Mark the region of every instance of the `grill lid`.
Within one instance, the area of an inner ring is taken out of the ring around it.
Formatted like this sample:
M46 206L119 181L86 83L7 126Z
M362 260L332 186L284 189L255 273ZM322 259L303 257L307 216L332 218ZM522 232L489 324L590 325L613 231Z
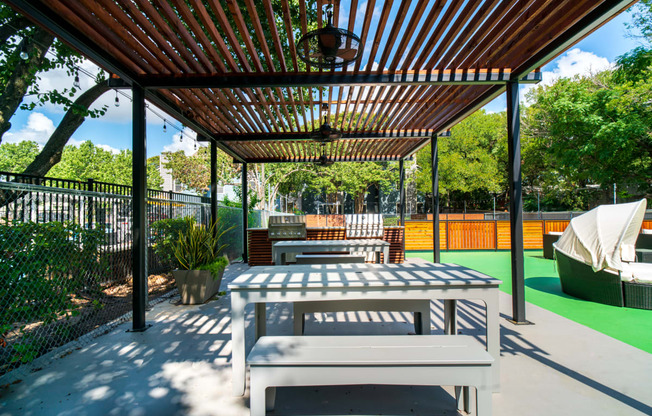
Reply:
M268 233L268 237L270 240L275 239L306 239L306 224L304 215L288 215L284 216L280 215L280 216L269 216Z

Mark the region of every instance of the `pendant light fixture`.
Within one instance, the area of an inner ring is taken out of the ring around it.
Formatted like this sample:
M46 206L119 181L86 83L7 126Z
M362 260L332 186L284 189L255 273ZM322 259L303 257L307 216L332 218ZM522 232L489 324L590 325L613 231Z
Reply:
M327 14L328 20L326 26L303 35L299 40L297 46L298 57L307 64L314 67L327 69L334 68L345 67L359 58L363 50L363 45L361 39L355 34L345 29L337 28L332 25L332 11L328 9Z

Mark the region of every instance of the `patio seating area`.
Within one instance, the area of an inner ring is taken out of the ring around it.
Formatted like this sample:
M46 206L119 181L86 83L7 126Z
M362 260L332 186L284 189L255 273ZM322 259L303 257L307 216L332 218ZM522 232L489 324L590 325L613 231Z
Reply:
M153 327L142 333L127 332L131 323L125 323L60 357L45 356L13 375L14 379L4 378L0 398L0 415L35 415L50 414L73 415L148 415L249 415L249 391L242 397L232 396L231 373L231 323L230 298L228 294L203 305L187 306L176 305L177 297L155 305L147 315ZM652 361L648 353L534 305L527 303L528 319L535 325L514 325L508 322L512 299L506 293L500 293L501 392L493 394L493 415L652 414L652 401L646 382L652 372ZM453 388L388 386L359 386L278 388L274 415L325 414L367 414L444 415L457 414ZM306 335L358 334L406 334L414 332L410 313L386 312L339 312L335 314L318 314L306 321ZM483 333L484 309L472 302L460 302L458 309L458 329L461 334L482 338L478 334ZM269 335L292 335L292 308L287 304L270 304L267 309ZM443 333L443 304L433 302L431 327L435 335ZM232 264L225 273L222 288L247 269L247 264ZM247 308L247 337L251 342L255 335L252 323L254 307ZM408 262L423 261L411 257Z

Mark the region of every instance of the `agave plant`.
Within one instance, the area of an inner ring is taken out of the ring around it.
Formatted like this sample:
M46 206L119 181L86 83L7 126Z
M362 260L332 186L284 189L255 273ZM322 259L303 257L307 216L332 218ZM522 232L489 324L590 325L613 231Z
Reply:
M211 263L215 262L220 256L221 251L228 245L220 244L220 240L223 235L236 227L234 226L224 230L221 224L214 223L209 227L202 225L197 225L193 217L187 217L185 229L179 233L178 241L173 246L173 252L175 257L179 263L181 269L194 270Z

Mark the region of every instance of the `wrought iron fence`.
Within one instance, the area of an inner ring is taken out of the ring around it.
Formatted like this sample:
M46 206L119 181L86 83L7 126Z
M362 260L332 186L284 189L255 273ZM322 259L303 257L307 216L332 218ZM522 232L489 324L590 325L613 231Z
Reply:
M107 323L122 317L132 309L132 245L131 224L132 208L131 187L92 181L81 182L51 178L39 178L0 172L0 376L43 354L80 337ZM148 286L150 302L173 290L174 283L169 273L172 262L156 254L155 245L158 236L154 231L158 221L192 216L198 224L210 223L210 198L148 189ZM227 246L225 252L232 261L242 254L242 209L218 205L218 220L228 226L237 225L223 239ZM249 227L266 226L267 213L249 213Z

